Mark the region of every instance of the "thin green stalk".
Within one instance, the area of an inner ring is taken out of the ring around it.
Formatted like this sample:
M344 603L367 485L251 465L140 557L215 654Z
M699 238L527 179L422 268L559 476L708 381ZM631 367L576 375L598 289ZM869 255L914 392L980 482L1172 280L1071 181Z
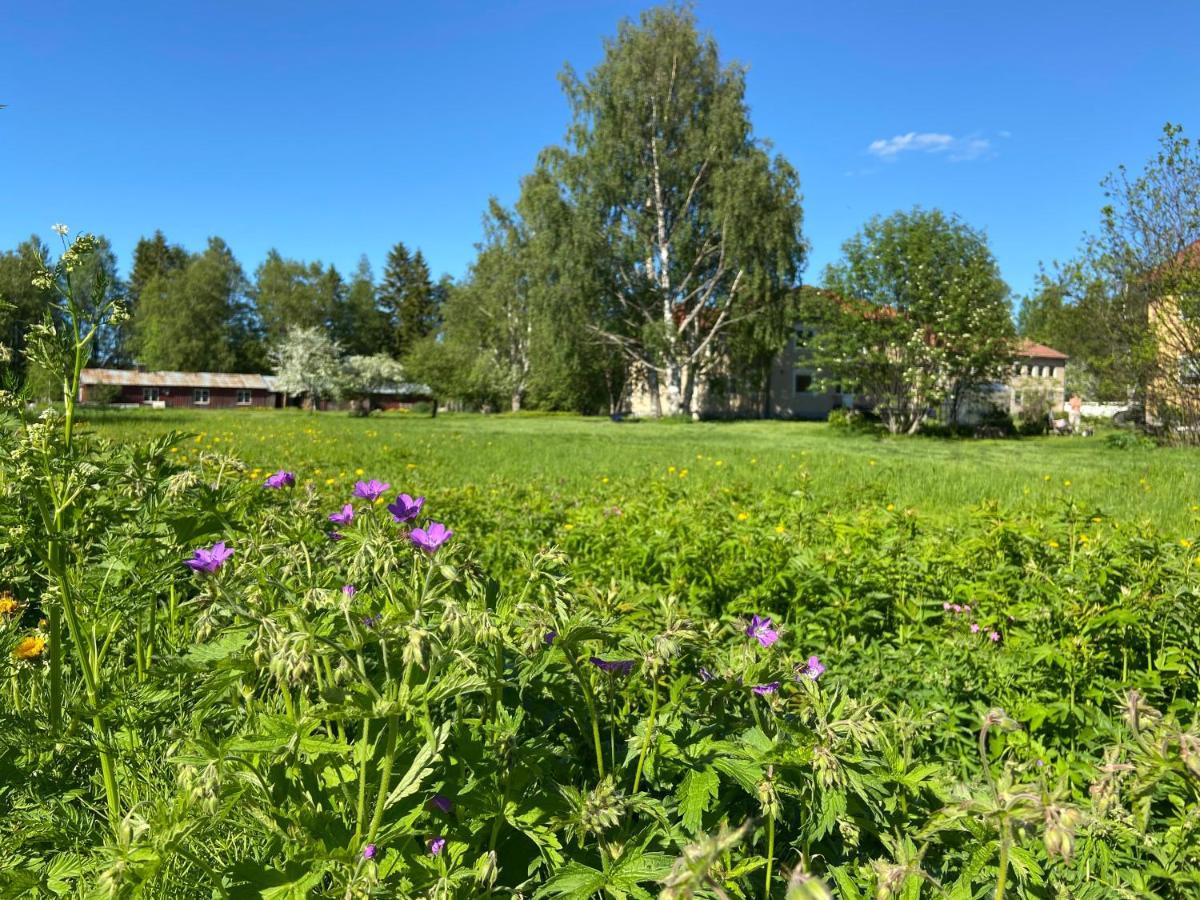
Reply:
M564 646L564 652L582 688L585 701L591 721L593 741L594 745L599 779L603 779L605 774L604 767L603 748L594 699L589 685L572 654Z
M1009 846L1011 840L1008 821L1006 817L1001 828L1001 832L998 865L998 873L996 889L994 896L995 900L1003 900L1006 886L1008 868Z
M366 799L367 765L369 761L370 735L370 719L364 719L362 733L360 737L358 752L359 771L358 776L358 789L355 824L354 843L356 847L362 836L364 821L366 813Z
M95 650L91 659L80 659L88 702L93 711L93 725L106 795L110 825L115 833L120 823L120 803L116 772L106 729L99 712L99 701L98 674L95 669ZM57 573L61 595L62 605L72 642L80 653L86 648L69 578L63 569Z
M765 900L769 900L771 894L772 874L774 852L775 836L775 818L773 814L768 814L767 819L767 826L768 844L764 888L764 895Z
M385 740L384 755L381 766L380 783L373 814L366 838L367 843L373 842L381 824L386 807L394 758L398 739L399 717L391 714L388 718L388 728Z
M642 772L648 749L652 741L656 725L656 717L658 705L657 678L656 676L651 680L652 692L652 700L647 730L644 736L636 768L633 786L633 793L638 793Z
M48 610L50 656L49 663L50 695L49 700L49 723L51 735L56 737L61 725L61 714L63 698L62 683L63 654L62 645L62 629L61 612L56 604Z

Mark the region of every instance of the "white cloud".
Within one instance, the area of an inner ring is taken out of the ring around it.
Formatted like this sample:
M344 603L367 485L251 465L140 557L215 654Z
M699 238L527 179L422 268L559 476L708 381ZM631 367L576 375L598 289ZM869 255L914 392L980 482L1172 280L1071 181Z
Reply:
M910 132L887 139L877 139L868 146L867 152L883 160L893 161L903 152L943 153L953 162L973 160L983 157L991 151L991 144L988 139L976 136L956 137L952 134L924 132Z

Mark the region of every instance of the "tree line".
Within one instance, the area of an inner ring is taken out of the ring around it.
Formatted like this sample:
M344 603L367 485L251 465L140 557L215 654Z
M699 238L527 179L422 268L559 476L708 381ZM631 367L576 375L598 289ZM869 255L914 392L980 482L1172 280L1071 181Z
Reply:
M123 368L135 363L160 370L273 372L272 354L293 329L319 328L334 339L344 354L358 356L387 355L397 359L439 329L439 312L450 284L448 276L434 282L422 253L398 242L389 252L382 279L377 282L365 255L348 279L333 265L288 259L273 249L249 278L225 240L213 236L202 251L193 252L170 242L160 230L136 243L128 279L119 278L117 258L108 239L99 235L85 270L72 275L86 308L99 309L115 298L125 306L128 316L118 324L105 323L98 332L92 364ZM26 333L51 307L52 299L32 279L52 253L36 234L0 256L0 296L7 302L0 310L1 341L12 349L19 374Z

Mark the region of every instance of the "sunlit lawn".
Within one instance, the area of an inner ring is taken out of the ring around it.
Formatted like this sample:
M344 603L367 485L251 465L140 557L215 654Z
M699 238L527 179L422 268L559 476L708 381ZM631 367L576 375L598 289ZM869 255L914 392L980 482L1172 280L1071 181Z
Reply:
M339 413L310 414L294 411L145 411L88 411L88 424L103 436L119 440L176 429L189 434L178 443L180 459L194 460L200 452L221 451L235 453L252 467L245 477L260 477L279 467L294 469L300 478L338 495L361 474L387 479L399 488L431 492L467 484L514 483L542 485L558 494L606 479L627 491L667 472L704 492L718 484L746 491L787 492L804 489L832 508L887 502L932 517L963 518L988 500L1010 507L1070 496L1090 511L1138 521L1147 519L1170 533L1191 533L1200 501L1200 479L1195 452L1186 449L1116 450L1098 438L1033 438L993 441L881 438L835 431L822 423L776 422L692 423L614 423L606 419L571 417L388 414L363 420Z

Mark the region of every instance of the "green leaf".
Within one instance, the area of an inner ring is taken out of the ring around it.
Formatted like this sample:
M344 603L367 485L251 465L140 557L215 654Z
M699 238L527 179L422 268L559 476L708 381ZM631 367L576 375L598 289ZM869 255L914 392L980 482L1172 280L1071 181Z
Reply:
M702 770L691 770L683 778L677 791L677 802L684 827L695 835L702 827L703 815L711 806L718 794L720 783L718 774L709 767Z
M551 876L533 896L533 900L539 900L544 897L563 897L572 900L587 900L606 885L607 880L604 873L577 862L570 862Z
M438 728L431 740L427 741L417 753L408 770L388 796L385 807L389 807L417 791L424 780L432 772L432 764L445 744L452 723L446 721Z

